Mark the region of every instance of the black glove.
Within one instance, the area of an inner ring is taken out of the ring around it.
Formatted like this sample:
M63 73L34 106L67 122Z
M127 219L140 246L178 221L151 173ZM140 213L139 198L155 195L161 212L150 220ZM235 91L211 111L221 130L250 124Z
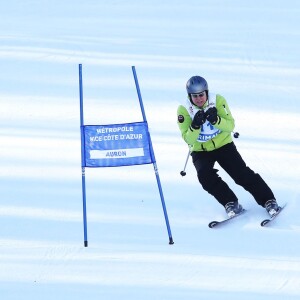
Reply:
M217 123L218 119L217 111L216 107L212 107L208 109L205 114L207 120L213 125L215 125Z
M206 119L205 114L203 110L199 110L195 115L192 122L191 127L194 129L199 129L201 125L203 125L205 123Z

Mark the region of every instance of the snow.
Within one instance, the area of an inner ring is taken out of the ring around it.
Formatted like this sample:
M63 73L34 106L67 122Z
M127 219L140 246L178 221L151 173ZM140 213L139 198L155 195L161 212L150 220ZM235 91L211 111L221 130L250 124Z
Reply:
M0 299L167 299L300 299L300 223L297 211L299 199L300 156L299 109L300 42L299 1L293 0L282 1L192 0L187 3L182 1L135 1L73 0L57 1L10 0L2 4L0 23L0 165L0 229ZM208 229L209 221L225 218L223 208L200 188L191 160L188 164L186 177L180 176L187 154L187 147L182 140L176 122L177 105L185 100L185 83L192 75L201 75L208 79L210 90L224 96L229 103L240 138L234 141L247 164L262 176L271 187L280 203L289 204L271 227L261 228L259 224L266 215L247 192L237 185L220 169L220 174L234 190L248 213L220 229ZM132 64L136 67L175 245L169 245L166 227L152 165L86 170L87 190L88 247L84 247L83 240L80 151L78 66L83 64L84 124L106 124L142 121L131 68Z

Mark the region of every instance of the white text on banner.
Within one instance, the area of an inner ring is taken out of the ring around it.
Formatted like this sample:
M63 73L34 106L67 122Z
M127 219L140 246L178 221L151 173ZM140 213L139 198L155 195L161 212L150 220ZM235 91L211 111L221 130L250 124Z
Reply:
M103 125L88 125L84 126L85 148L84 152L85 154L85 167L107 167L124 166L145 164L149 164L153 162L152 160L150 148L148 126L146 122L137 122L135 123Z

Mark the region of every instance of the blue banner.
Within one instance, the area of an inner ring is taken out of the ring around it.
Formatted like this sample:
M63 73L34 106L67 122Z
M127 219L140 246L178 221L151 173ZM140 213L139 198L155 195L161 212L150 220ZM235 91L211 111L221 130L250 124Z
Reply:
M118 124L108 125L87 125L83 127L84 131L85 147L84 151L85 155L85 167L110 167L148 164L153 163L151 156L150 149L148 127L147 122L137 122L135 123Z

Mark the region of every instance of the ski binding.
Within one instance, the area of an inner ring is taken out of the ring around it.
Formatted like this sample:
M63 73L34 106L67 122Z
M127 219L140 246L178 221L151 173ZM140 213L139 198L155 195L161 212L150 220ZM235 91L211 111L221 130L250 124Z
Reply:
M261 226L263 227L270 223L272 221L279 215L286 205L286 204L281 207L280 208L280 205L278 210L273 216L268 219L266 219L261 222Z

